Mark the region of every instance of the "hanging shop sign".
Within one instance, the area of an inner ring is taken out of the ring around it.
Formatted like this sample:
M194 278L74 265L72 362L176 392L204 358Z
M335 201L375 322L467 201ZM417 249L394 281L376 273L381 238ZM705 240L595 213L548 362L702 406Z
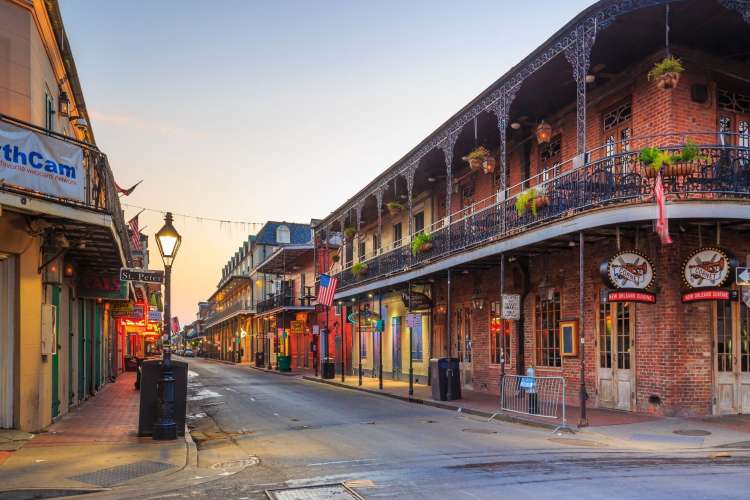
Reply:
M619 290L617 291L608 291L606 298L606 302L633 302L653 304L656 303L656 294L647 291L627 290Z
M600 272L606 285L616 289L637 290L643 290L650 289L654 283L654 269L652 264L648 258L640 252L633 250L619 252L603 262L600 266Z
M290 322L290 332L293 334L304 334L304 322L296 320L294 320Z
M520 294L502 294L501 311L501 318L511 320L520 320Z
M411 301L409 300L409 296L407 293L403 293L401 296L402 301L405 307L409 308L412 310L425 310L433 308L434 304L431 298L427 295L423 293L411 291Z
M735 259L722 249L714 247L706 247L694 251L685 261L683 267L683 279L684 283L687 287L692 289L711 288L720 288L726 283L731 273L732 268L736 266Z
M149 321L157 322L161 322L162 320L162 314L160 311L156 310L150 310L149 313Z
M700 289L702 290L697 290L685 292L682 295L682 302L709 301L719 301L736 300L738 295L735 290L723 289Z
M6 123L0 123L0 178L7 184L56 197L85 202L85 185L87 176L84 167L84 154L82 148L65 141L49 136L40 134Z
M133 312L134 306L133 302L128 301L128 302L117 303L113 303L110 307L110 313L112 317L122 317L131 316Z
M93 274L85 273L79 277L77 285L77 296L81 298L93 298L104 299L110 301L127 301L128 297L128 286L127 282L121 281L117 275L113 273L107 274Z
M125 281L130 281L150 283L162 283L164 278L164 273L161 271L155 271L139 269L125 268L120 268L120 280Z
M379 314L375 313L368 309L364 309L359 312L355 311L351 313L346 317L348 321L353 324L357 324L360 317L361 317L363 326L368 326L374 323L380 318Z

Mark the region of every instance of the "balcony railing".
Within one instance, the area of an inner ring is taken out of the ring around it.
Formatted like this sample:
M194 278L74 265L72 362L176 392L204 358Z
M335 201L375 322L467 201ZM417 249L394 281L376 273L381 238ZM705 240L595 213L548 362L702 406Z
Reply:
M242 300L226 306L219 311L215 311L209 314L205 321L208 324L214 324L217 322L227 318L236 313L240 312L253 313L254 311L250 300Z
M312 293L314 287L305 287L306 291L306 295L302 297L295 297L293 293L289 292L270 295L267 299L259 302L256 307L258 314L282 307L309 307L313 305L315 298Z
M365 273L355 277L350 266L339 273L341 289L363 282L399 273L494 240L499 240L540 225L567 218L599 207L652 202L655 179L652 170L639 162L639 151L632 150L616 154L604 155L579 167L547 179L540 175L510 188L506 200L500 193L451 215L449 224L447 218L436 222L425 231L431 234L432 247L430 251L413 254L407 238L403 246L368 257L360 261L368 267ZM745 137L731 137L727 134L722 134L727 141L743 145L700 145L698 157L690 161L675 161L670 168L662 167L665 192L668 197L681 200L750 199L750 141ZM516 200L527 185L544 189L545 201L536 210L516 211ZM660 148L667 153L679 153L685 145L665 145Z

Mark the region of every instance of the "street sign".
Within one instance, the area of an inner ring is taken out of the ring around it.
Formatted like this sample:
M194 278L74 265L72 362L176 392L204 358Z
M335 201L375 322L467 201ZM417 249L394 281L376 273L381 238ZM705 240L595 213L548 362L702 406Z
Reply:
M162 320L162 313L159 311L150 310L149 313L149 321L157 322L161 322Z
M750 286L750 268L746 267L736 267L736 284L739 286Z
M408 327L413 328L419 323L421 324L421 314L417 313L410 313L408 314L407 315L407 325Z
M501 315L502 319L520 320L520 294L502 294L502 302Z
M120 270L120 281L126 281L145 282L152 283L162 283L164 275L162 271L149 271L140 269L122 268Z

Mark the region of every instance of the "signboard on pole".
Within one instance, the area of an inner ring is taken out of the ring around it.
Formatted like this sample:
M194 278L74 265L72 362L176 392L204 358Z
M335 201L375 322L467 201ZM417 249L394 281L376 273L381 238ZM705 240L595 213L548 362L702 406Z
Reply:
M750 286L750 267L736 267L736 284L739 286Z
M290 322L290 332L293 334L303 334L304 332L304 323L301 321L294 320Z
M153 271L140 269L126 268L120 268L120 281L128 281L152 283L163 283L164 273L161 271Z
M85 186L87 175L84 169L84 155L81 147L53 137L44 135L6 123L0 123L0 178L7 184L49 195L81 202L85 202Z
M502 294L501 315L501 319L520 320L520 294Z

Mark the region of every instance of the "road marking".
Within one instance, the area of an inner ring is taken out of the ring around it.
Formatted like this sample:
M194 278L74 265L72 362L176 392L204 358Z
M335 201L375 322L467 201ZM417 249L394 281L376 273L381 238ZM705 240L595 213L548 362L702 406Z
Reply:
M197 401L205 399L219 397L223 397L220 393L207 389L201 389L195 394L187 397L188 401Z
M229 387L225 387L225 390L235 393L237 392L236 390Z
M188 370L188 377L190 378L199 376L199 373L191 370Z
M307 466L309 467L329 465L342 464L349 463L372 462L376 459L357 459L355 460L336 461L308 464Z

